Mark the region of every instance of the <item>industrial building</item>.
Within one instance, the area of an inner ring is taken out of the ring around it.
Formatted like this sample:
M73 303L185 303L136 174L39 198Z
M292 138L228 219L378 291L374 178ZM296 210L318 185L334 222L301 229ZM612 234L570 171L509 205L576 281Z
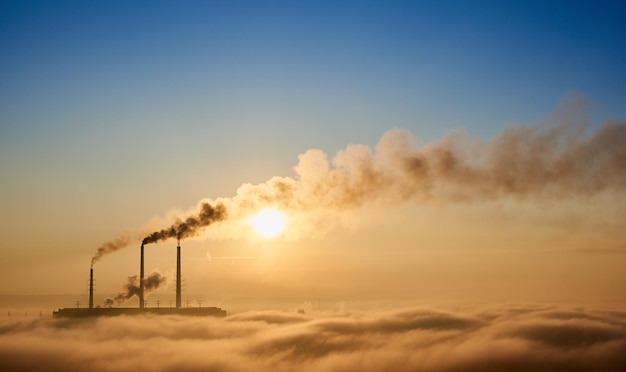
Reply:
M102 316L133 315L147 314L168 315L209 316L226 316L226 311L216 307L205 307L181 308L182 297L181 294L182 290L181 283L181 248L179 239L177 247L176 282L176 308L145 308L144 279L144 243L141 244L140 257L140 273L139 308L107 307L94 307L93 301L94 293L94 271L92 266L90 270L89 287L89 308L63 308L53 312L53 317L79 317Z

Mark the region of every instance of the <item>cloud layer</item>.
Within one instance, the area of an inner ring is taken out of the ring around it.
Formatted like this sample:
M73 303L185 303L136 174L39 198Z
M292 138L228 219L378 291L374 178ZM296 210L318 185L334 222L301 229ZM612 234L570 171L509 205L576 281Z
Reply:
M118 371L133 370L239 371L258 370L351 371L355 370L390 371L414 370L433 371L618 371L626 369L626 311L597 310L547 305L506 306L453 310L416 308L348 313L318 313L304 314L282 311L256 311L237 314L224 318L202 318L171 316L121 317L74 320L70 319L4 320L0 326L0 370L30 370L67 371L78 370Z

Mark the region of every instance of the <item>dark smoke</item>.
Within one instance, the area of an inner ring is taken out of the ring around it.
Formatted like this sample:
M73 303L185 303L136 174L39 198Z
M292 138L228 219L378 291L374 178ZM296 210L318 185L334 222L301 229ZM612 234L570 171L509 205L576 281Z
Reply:
M583 196L610 189L623 189L626 185L626 125L622 123L608 123L589 136L577 133L577 128L565 127L549 129L522 127L508 129L495 138L483 151L477 151L476 159L469 156L462 148L468 143L462 139L450 138L423 150L406 156L403 160L403 170L413 182L410 194L442 194L448 191L455 191L445 196L457 196L467 199L494 198L500 196L513 196L519 198L548 196L552 197Z
M226 210L222 203L214 206L208 203L201 203L199 211L197 215L190 216L184 220L179 220L169 227L153 233L143 239L143 244L147 244L154 243L171 238L182 239L194 236L200 232L203 228L208 226L214 222L222 220L226 217Z
M311 149L299 155L294 177L274 177L259 185L244 184L238 189L236 197L219 199L228 209L232 218L244 217L269 204L288 212L305 212L320 211L330 217L341 211L358 208L369 203L404 202L408 200L447 202L478 202L509 198L528 201L559 200L590 197L602 193L622 193L626 187L626 121L619 119L608 120L600 126L593 125L586 100L577 96L563 101L552 115L537 125L529 126L510 126L490 140L475 139L462 131L453 132L438 141L420 146L409 131L395 128L385 133L374 149L364 145L349 144L330 159L322 150Z
M558 199L589 196L606 191L623 191L626 187L626 122L615 122L605 124L589 134L582 128L568 126L544 127L514 127L507 129L487 144L463 134L452 134L436 143L421 147L412 146L413 138L409 132L397 128L385 133L374 152L364 145L350 145L329 161L324 153L318 150L310 150L300 156L295 178L275 178L261 185L247 185L238 190L236 205L247 203L262 205L272 202L288 210L308 211L314 209L339 210L358 207L379 200L397 202L409 200L476 201L493 200L503 197L522 199Z
M243 184L234 197L220 198L214 203L201 202L198 212L144 238L143 243L148 244L170 239L183 239L197 235L204 227L226 218L226 209L233 220L247 217L259 209L271 205L290 213L321 211L325 218L330 218L342 211L357 208L372 202L404 202L408 200L424 201L429 200L457 202L495 200L499 198L512 198L520 200L550 200L587 197L602 193L622 193L626 187L626 123L623 119L608 121L598 127L592 125L584 98L564 101L542 125L509 127L489 141L480 140L459 132L453 133L436 142L423 146L416 146L411 133L400 129L393 129L384 134L374 150L364 145L349 145L332 159L320 150L312 149L299 156L294 177L274 177L259 185ZM122 236L100 247L91 263L95 262L103 255L126 246L131 240ZM316 229L318 224L308 222L301 225ZM234 232L232 238L240 238L240 232ZM304 228L294 234L303 234Z
M115 297L105 299L103 306L108 307L116 305L120 305L127 301L134 296L140 297L140 290L139 279L137 275L133 275L128 277L122 291L119 291ZM144 295L146 296L151 292L167 284L167 278L158 272L153 272L143 280L144 286Z
M144 244L153 243L171 238L176 238L180 239L192 237L199 233L203 228L208 226L214 222L222 220L226 217L226 209L223 204L218 203L214 206L208 203L204 202L199 205L199 210L196 215L189 216L184 220L177 220L172 226L153 233L146 237L143 241ZM104 256L126 247L137 239L136 237L126 232L120 234L112 240L105 243L97 249L91 261L91 267Z
M98 248L91 261L91 267L100 259L105 255L116 251L125 247L130 244L132 240L130 234L126 233L122 233L112 240L103 244L103 245Z

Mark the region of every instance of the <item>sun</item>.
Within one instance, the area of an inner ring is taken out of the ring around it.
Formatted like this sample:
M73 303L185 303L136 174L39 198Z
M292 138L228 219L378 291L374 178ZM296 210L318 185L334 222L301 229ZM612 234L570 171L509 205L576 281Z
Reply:
M288 219L285 213L271 207L267 207L262 209L256 214L245 221L252 226L257 233L266 238L269 238L277 235L285 229Z

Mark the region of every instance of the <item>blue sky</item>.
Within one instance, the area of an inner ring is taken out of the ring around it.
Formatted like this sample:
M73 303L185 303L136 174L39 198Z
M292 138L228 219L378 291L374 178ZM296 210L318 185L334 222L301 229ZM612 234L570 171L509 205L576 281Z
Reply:
M625 7L622 2L587 1L100 1L1 1L0 6L0 157L2 222L10 241L19 241L41 211L61 216L40 229L39 235L60 242L77 227L65 224L64 217L79 221L81 231L93 246L122 228L136 226L169 208L192 206L200 198L232 195L242 182L261 182L274 175L291 175L296 156L310 148L320 148L332 154L349 143L375 144L382 133L395 126L408 129L424 142L434 141L454 128L465 127L470 134L488 138L512 123L531 123L549 114L563 97L573 92L588 95L597 106L596 121L626 115L626 36Z
M19 2L4 2L1 21L2 45L2 100L3 132L18 135L29 127L64 134L76 129L64 115L131 117L152 129L153 114L194 130L194 124L219 128L230 119L249 122L244 112L273 123L268 125L269 132L317 127L334 129L341 139L328 145L334 148L351 139L372 142L384 128L395 125L415 129L419 135L434 139L451 127L466 126L479 135L488 135L515 120L532 120L550 109L563 94L573 91L584 92L601 104L605 114L624 114L622 104L626 89L626 73L624 69L626 28L620 18L622 7L618 3L554 1L526 2L338 2L173 2ZM63 123L44 128L37 115L62 119ZM89 129L96 131L116 130L114 123L102 123ZM240 129L253 130L258 124L249 123ZM155 128L169 134L172 128ZM330 135L315 138L327 142ZM304 125L289 124L304 119Z

